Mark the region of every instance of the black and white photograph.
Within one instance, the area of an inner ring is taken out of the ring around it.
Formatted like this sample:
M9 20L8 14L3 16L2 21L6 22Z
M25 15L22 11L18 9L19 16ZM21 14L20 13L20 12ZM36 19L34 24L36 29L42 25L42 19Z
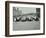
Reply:
M5 24L6 22L5 27L5 33L6 31L5 36L9 37L7 36L20 36L33 35L44 35L45 33L45 15L44 17L45 13L45 4L43 3L36 3L26 2L22 2L10 1L6 1L5 6L6 4L5 8L6 6L5 11L5 16L6 14L5 19L6 19Z
M13 7L13 31L20 30L39 30L40 28L40 8L36 8L28 7Z

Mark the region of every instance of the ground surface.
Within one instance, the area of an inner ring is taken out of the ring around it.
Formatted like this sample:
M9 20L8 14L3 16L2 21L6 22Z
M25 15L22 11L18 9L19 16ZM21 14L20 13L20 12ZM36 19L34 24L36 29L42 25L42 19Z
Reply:
M13 29L14 31L19 30L39 30L40 28L40 22L38 21L32 21L30 22L13 22Z

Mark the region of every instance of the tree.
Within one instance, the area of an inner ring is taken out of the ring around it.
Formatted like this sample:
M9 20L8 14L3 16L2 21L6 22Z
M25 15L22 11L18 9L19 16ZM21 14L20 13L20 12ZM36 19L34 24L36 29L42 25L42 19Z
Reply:
M40 8L36 8L36 11L37 17L41 18L40 17Z

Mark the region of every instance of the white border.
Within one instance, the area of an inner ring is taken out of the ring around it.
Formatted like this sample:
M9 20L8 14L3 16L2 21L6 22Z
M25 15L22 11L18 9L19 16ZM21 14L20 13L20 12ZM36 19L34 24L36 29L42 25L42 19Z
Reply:
M15 3L10 3L9 5L10 9L9 7L10 12L9 10L10 18L10 22L9 27L10 31L9 29L10 35L14 35L25 34L32 34L39 33L43 33L43 5L38 5L26 4L15 4L17 3L13 4ZM37 8L41 8L40 11L41 9L40 14L41 12L40 24L40 30L30 30L26 31L28 30L24 31L13 31L13 9L12 11L13 7L30 7Z

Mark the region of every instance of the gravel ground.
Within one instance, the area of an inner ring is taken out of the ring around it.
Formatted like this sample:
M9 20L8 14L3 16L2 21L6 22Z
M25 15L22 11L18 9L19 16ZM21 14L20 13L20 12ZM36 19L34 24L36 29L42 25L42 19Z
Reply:
M33 21L29 22L13 22L13 29L14 31L23 30L39 30L40 28L40 21Z

